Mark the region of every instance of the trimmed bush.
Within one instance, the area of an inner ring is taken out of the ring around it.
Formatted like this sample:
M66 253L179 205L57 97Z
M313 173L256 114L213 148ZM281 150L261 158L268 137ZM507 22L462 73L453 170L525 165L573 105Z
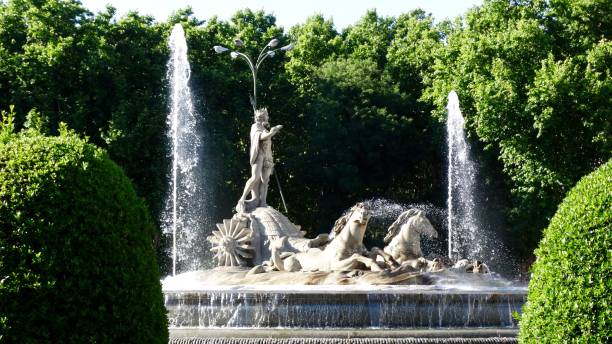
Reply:
M585 177L569 192L551 221L536 252L537 260L533 266L533 275L529 285L528 301L524 307L520 323L520 343L610 343L612 339L612 160L591 174Z
M167 321L152 240L154 228L143 202L138 198L130 181L119 167L109 159L106 153L64 129L59 137L48 137L26 131L0 142L0 343L168 343Z

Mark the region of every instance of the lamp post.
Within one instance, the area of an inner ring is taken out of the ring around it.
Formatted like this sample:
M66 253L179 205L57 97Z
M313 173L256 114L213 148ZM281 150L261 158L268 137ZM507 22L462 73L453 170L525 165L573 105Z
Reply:
M275 56L277 51L288 51L293 49L293 44L289 44L280 48L275 48L279 43L278 39L274 38L262 49L256 60L254 60L246 54L241 52L235 51L219 45L214 46L213 48L216 53L224 53L229 51L230 55L233 59L240 58L244 59L252 72L253 84L253 94L250 98L254 112L257 108L257 74L260 66L267 58ZM235 39L234 45L239 48L244 46L243 42L239 39Z

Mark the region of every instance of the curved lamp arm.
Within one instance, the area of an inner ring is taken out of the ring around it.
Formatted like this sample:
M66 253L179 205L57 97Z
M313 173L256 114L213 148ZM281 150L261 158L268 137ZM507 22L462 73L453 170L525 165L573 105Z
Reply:
M253 62L250 57L243 53L232 51L232 54L236 54L238 56L243 58L247 63L252 73L253 85L253 96L251 100L252 106L254 112L256 110L257 102L257 69L258 65L254 65Z
M260 66L268 57L273 57L278 50L285 51L290 51L293 47L293 43L280 48L274 49L278 44L279 40L275 38L270 41L260 52L255 63L247 54L236 51L231 51L231 57L234 58L241 57L246 61L252 73L253 81L253 94L251 101L254 111L256 110L257 104L257 73ZM212 47L216 53L223 53L231 50L229 49L219 45ZM242 40L236 39L235 44L239 47L243 46Z
M259 58L256 64L256 70L262 64L265 59L269 57L273 57L275 55L275 51L278 50L278 49L274 50L271 50L269 51L265 54Z

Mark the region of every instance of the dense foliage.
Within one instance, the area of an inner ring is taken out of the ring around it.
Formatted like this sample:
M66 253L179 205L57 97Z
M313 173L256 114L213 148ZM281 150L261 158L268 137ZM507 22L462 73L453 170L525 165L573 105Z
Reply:
M14 105L17 116L15 120L18 127L23 125L27 113L34 107L47 119L51 133L56 133L60 122L66 122L71 129L88 136L97 145L107 148L113 160L122 166L135 183L140 194L145 195L152 212L159 212L164 194L166 167L166 150L162 139L165 126L166 101L164 92L165 64L167 59L166 30L167 25L155 24L152 18L131 13L116 21L112 7L94 16L77 1L12 0L5 4L0 3L0 108L6 110L9 105Z
M136 189L157 216L162 208L169 165L164 136L167 105L165 67L168 51L166 44L172 25L180 22L186 30L196 106L204 121L208 187L208 224L229 216L248 174L247 137L253 114L248 99L252 78L243 60L215 54L211 47L217 44L232 47L234 38L240 38L251 55L273 38L280 38L280 44L295 43L295 50L267 60L259 72L259 104L269 108L272 125L281 124L285 127L275 139L276 173L287 199L290 218L311 232L327 231L342 211L357 201L377 196L404 203L425 202L444 207L444 124L446 96L452 88L458 92L481 172L479 185L491 191L483 213L498 213L499 225L513 241L510 245L529 255L563 195L579 178L611 158L610 117L612 81L611 8L606 0L488 0L453 21L434 23L433 17L417 9L395 17L384 17L371 10L353 25L338 31L332 21L316 15L287 30L276 25L274 15L241 9L228 22L215 17L200 21L189 9L179 10L163 23L132 13L117 19L112 8L93 15L76 0L11 0L0 4L0 109L13 104L21 115L35 108L47 121L51 133L56 133L60 120L106 150L136 184ZM277 185L273 176L269 202L282 209ZM26 118L17 116L15 125L21 129Z
M447 93L453 88L457 91L471 131L502 164L512 196L509 211L514 236L517 240L512 246L531 251L564 195L581 177L609 159L612 148L611 134L612 84L612 8L609 1L601 0L504 1L489 0L481 7L467 12L464 21L458 21L447 27L447 45L436 54L434 73L428 76L428 87L425 99L436 104L435 116L443 118Z
M612 258L612 179L612 160L591 174L585 177L571 190L563 201L548 227L544 232L544 237L536 251L537 260L533 267L533 276L529 285L528 301L523 310L520 325L520 342L525 343L609 343L612 338Z
M36 113L30 113L27 130L19 134L11 134L13 125L8 115L0 128L0 343L168 343L167 322L153 245L154 228L145 205L137 196L131 183L124 173L103 151L61 126L59 136L44 136L37 132L45 126Z

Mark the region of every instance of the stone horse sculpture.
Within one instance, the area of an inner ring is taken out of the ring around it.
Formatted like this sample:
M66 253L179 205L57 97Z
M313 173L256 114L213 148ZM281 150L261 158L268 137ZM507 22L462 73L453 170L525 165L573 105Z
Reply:
M329 237L331 241L323 248L311 248L304 252L293 253L289 252L281 252L285 238L281 238L273 245L272 254L272 262L275 268L281 271L323 271L327 272L334 271L364 270L379 271L383 270L373 258L365 256L369 254L363 243L364 236L370 216L363 203L358 203L350 209L348 213L336 221Z
M424 234L431 238L437 238L438 234L425 215L423 211L414 208L406 211L399 216L393 224L389 227L388 232L384 239L385 245L383 251L389 255L400 264L407 261L412 261L420 258L424 255L421 250L420 240L420 236Z

